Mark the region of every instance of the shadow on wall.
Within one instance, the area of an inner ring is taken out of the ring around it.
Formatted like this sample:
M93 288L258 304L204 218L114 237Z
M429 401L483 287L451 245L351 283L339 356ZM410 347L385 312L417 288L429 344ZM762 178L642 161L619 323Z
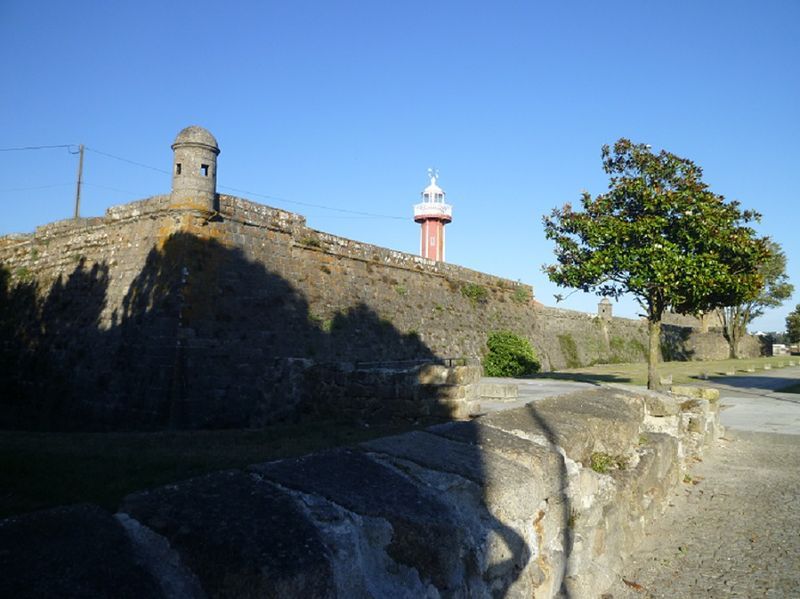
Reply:
M436 356L414 333L404 334L365 305L357 305L329 319L310 312L308 301L287 281L246 258L241 251L183 232L169 237L161 249L153 249L109 319L102 320L109 291L110 279L108 265L79 262L69 276L59 278L46 293L32 281L11 285L8 271L0 279L0 370L3 408L0 425L6 428L66 429L100 429L219 428L261 425L297 411L314 412L313 398L304 396L302 375L309 362L436 360Z
M59 276L45 296L36 281L24 280L12 287L8 271L0 267L0 395L2 399L1 427L59 428L62 417L69 412L82 389L77 384L91 368L92 353L103 338L98 326L100 315L105 305L109 276L107 265L95 264L89 268L81 258L70 277Z
M660 345L663 362L676 361L691 361L695 354L694 350L689 349L689 341L692 334L693 330L689 328L674 325L662 324L661 340Z

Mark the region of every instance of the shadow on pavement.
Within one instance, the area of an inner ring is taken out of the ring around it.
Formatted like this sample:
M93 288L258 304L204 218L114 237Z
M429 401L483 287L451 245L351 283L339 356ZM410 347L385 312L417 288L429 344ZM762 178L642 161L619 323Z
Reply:
M611 374L595 374L579 373L557 372L550 372L548 373L541 373L534 376L524 378L519 380L532 379L545 379L562 380L587 383L596 385L600 385L604 383L633 383L633 378Z

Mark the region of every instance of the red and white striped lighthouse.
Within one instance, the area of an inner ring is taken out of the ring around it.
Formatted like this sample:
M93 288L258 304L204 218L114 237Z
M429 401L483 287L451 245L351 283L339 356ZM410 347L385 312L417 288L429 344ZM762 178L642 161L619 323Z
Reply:
M445 193L436 183L438 172L433 169L429 169L430 184L422 192L422 202L414 205L414 221L421 224L420 256L434 260L445 261L445 236L444 225L452 221L452 206L445 202Z

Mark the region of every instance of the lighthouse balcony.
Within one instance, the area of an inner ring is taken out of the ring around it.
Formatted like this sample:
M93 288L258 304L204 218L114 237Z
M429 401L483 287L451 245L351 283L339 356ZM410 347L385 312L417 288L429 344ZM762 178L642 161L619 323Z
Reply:
M441 202L425 202L414 205L414 219L435 218L448 220L452 220L452 206Z

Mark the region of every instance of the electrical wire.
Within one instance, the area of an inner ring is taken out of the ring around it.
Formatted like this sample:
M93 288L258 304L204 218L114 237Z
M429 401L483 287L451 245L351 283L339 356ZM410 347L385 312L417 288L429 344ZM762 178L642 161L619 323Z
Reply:
M89 147L85 145L85 150L114 159L158 172L169 175L171 174L170 172L160 168L155 167L138 162L118 156Z
M121 189L113 187L88 182L84 180L81 184L87 186L101 189L113 191L126 194L133 196L140 195L135 192L128 190Z
M351 210L321 205L312 203L293 200L267 195L223 185L218 185L219 188L246 194L249 196L254 196L300 206L309 207L327 210L354 215L365 217L390 219L397 220L405 220L404 217Z
M55 188L55 187L70 186L74 185L74 181L69 183L63 183L47 185L17 188L12 188L0 189L0 193L4 193L17 192L37 190Z
M67 148L76 147L75 144L63 144L59 145L53 145L31 146L18 147L4 148L0 148L0 152L20 151L33 150L47 149L60 148Z

